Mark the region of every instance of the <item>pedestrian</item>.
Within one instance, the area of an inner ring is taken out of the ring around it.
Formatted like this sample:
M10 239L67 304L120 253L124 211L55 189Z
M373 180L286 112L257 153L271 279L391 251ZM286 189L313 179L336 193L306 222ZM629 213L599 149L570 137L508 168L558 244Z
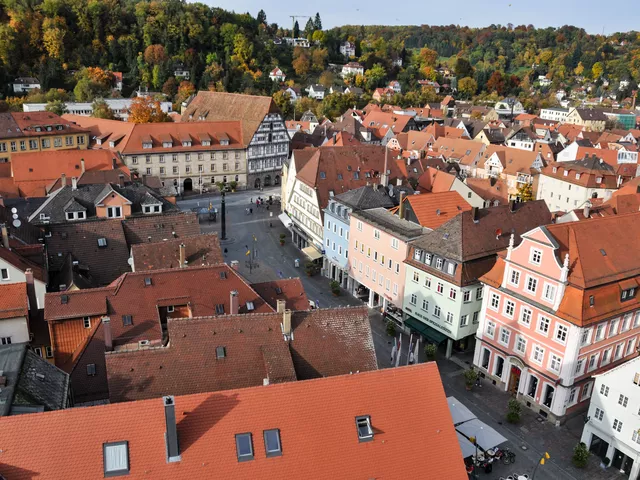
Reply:
M253 213L253 209L251 208L249 210L251 215Z
M270 224L270 228L272 228L272 222L270 222L269 226Z
M267 205L266 208L267 211L269 211L269 205Z
M250 199L250 204L252 204L253 203L252 196Z
M475 385L478 387L482 387L481 378L480 372L478 370L477 374L476 381Z

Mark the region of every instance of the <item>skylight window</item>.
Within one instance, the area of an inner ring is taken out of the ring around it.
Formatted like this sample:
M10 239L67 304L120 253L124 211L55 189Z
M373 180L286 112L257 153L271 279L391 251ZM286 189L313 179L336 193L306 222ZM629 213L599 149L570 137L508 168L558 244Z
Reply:
M105 477L111 477L129 474L129 460L128 441L123 441L121 442L107 443L103 444L103 452L104 474Z
M224 346L220 346L216 347L216 358L218 359L222 359L226 357L226 350Z
M144 285L147 286L151 286L152 284L152 278L150 277L145 277L144 281Z
M103 248L107 246L107 242L106 238L100 238L97 240L98 246L98 247Z
M250 301L246 303L247 310L249 311L253 311L255 308L254 303Z
M326 173L322 171L320 172L319 173L320 179L326 179Z
M356 423L358 434L358 438L360 442L365 442L373 440L373 431L371 427L370 416L360 416L356 418Z
M251 433L243 433L241 434L237 434L235 435L237 454L238 461L240 462L253 460L254 458L252 442L252 437Z
M276 294L278 295L282 294L282 289L280 287L276 287L275 290Z
M94 364L87 364L86 369L88 377L89 376L95 376L96 374L96 365Z
M272 430L267 430L263 431L266 454L267 458L268 457L282 456L282 451L280 439L280 434L278 429L274 429Z
M338 175L337 173L337 179L339 180L343 180L343 175L339 173Z
M220 315L225 313L224 304L217 304L215 310L216 310L216 314Z
M132 325L132 316L130 315L123 315L122 319L123 323L124 326L128 326Z
M62 295L61 298L61 304L66 304L68 303L68 299L69 299L68 295Z
M227 277L227 273L225 271L221 271L219 275L220 277L220 279L226 279Z

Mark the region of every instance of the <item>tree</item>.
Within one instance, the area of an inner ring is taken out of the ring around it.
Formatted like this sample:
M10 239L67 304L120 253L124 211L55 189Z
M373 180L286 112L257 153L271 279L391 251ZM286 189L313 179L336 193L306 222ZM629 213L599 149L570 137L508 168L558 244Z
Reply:
M320 71L324 70L326 61L328 56L328 51L324 48L315 48L312 52L312 68L316 71Z
M582 75L585 69L583 64L580 61L574 70L575 75L580 76Z
M495 70L487 82L487 92L497 92L498 95L502 95L504 91L505 87L505 80L501 72Z
M103 99L96 99L93 103L93 110L92 117L97 118L114 120L116 119L115 115L113 111L107 104Z
M135 97L132 101L129 111L129 117L128 121L131 123L154 123L171 121L166 113L162 111L160 102L149 97Z
M380 63L376 63L369 69L365 71L365 77L367 86L369 89L373 89L383 84L386 77L386 72L384 68Z
M293 110L293 107L289 93L283 90L279 90L272 95L274 102L278 107L282 114L284 118L290 118L291 114Z
M178 86L177 83L176 79L173 77L171 77L163 84L162 89L162 93L166 95L171 98L172 98L176 95Z
M267 20L266 13L261 9L258 13L256 19L258 23L266 25L267 24Z
M425 47L421 49L419 54L420 60L422 66L428 66L432 67L435 66L438 57L438 53L434 50Z
M474 96L477 91L478 86L476 81L470 77L464 77L458 81L458 91L466 98L470 98Z
M459 56L456 60L454 67L454 71L457 76L461 78L471 76L473 75L473 68L468 60Z
M335 75L329 70L325 70L320 76L318 82L320 84L328 88L330 87L334 84L335 80Z
M304 33L305 36L309 37L313 34L314 30L315 30L314 25L312 18L309 18L305 26Z
M166 61L166 55L165 50L163 46L158 44L150 45L145 49L144 56L144 61L149 65L158 65Z
M299 25L297 19L294 23L292 35L293 38L298 38L300 34L300 30Z
M535 200L533 193L532 185L528 183L523 183L518 186L517 191L517 197L520 202L526 202Z
M192 82L188 81L182 81L179 86L177 91L176 100L179 102L185 101L187 99L192 95L196 93L196 88Z
M311 62L307 54L306 50L299 47L296 47L293 52L294 58L292 65L296 74L300 76L306 75L309 71L311 66Z
M588 460L590 453L585 443L581 442L575 446L573 453L572 461L575 466L579 468L584 468L587 466Z
M115 78L112 73L104 70L98 67L90 67L81 69L76 75L78 81L74 89L74 94L76 101L84 102L91 101L97 97L104 97L109 95L115 82Z
M313 24L314 24L314 30L322 30L322 24L321 20L320 15L319 13L316 13Z
M56 114L57 115L61 116L67 112L66 104L60 100L53 100L55 101L48 102L45 108L45 110Z
M597 79L599 78L603 75L604 71L604 67L602 62L597 62L593 64L592 69L592 73L593 79Z

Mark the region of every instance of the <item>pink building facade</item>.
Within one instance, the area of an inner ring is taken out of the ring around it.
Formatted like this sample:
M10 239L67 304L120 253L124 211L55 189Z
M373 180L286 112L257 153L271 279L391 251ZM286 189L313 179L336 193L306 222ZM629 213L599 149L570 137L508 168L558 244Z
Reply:
M640 244L639 228L632 224L640 222L640 215L634 214L537 228L522 235L523 242L516 248L511 245L492 270L481 279L485 286L473 364L500 388L511 392L526 405L548 418L561 421L587 407L593 388L593 375L610 369L637 355L640 331L640 306L637 293L640 270L638 255ZM619 240L626 230L628 240Z
M421 226L400 218L382 207L352 213L350 224L349 255L349 274L354 289L353 294L364 299L370 308L381 306L386 310L390 303L401 310L404 294L405 268L404 262L408 252L408 242L422 234L425 230Z

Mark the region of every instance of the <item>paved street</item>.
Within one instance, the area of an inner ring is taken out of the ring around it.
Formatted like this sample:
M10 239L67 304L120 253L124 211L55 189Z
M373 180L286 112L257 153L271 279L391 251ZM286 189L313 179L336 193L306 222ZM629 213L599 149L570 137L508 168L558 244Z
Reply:
M471 357L456 357L456 361L445 360L443 351L437 360L446 394L454 396L468 407L477 417L497 430L509 440L505 446L516 452L516 464L508 466L497 464L491 474L478 473L478 478L492 480L515 473L532 475L533 469L543 452L548 451L552 457L545 465L538 468L535 479L566 480L585 480L626 478L613 469L603 470L598 467L598 462L592 458L589 467L584 470L577 469L571 465L572 449L579 440L582 429L582 416L577 417L562 427L556 427L524 407L521 422L517 425L508 424L504 420L509 396L489 384L469 391L465 390L462 372L470 366ZM306 276L303 267L305 261L304 254L291 244L290 233L277 218L280 212L279 206L274 205L268 212L265 207L256 208L255 199L259 196L266 198L270 195L279 195L281 187L272 187L261 192L251 191L233 193L226 195L227 215L227 240L221 242L226 261L239 260L239 271L251 282L260 282L281 278L300 277L310 300L317 301L321 307L336 307L363 304L344 291L340 296L333 296L329 290L329 280L319 274L311 277ZM387 335L380 311L370 310L370 319L379 368L389 368L392 339ZM184 211L198 207L207 207L210 202L220 210L220 195L198 198L192 197L177 203ZM203 232L220 232L220 215L215 224L203 219L201 226ZM419 399L411 399L415 403L411 414L429 414L428 404L420 410ZM255 266L249 268L246 255L247 248L257 251ZM403 353L400 364L405 365L409 336L403 336ZM245 210L253 199L253 215L246 215ZM280 233L287 234L284 247L279 244ZM296 268L293 262L298 257L302 267ZM425 361L424 353L420 351L420 362Z

